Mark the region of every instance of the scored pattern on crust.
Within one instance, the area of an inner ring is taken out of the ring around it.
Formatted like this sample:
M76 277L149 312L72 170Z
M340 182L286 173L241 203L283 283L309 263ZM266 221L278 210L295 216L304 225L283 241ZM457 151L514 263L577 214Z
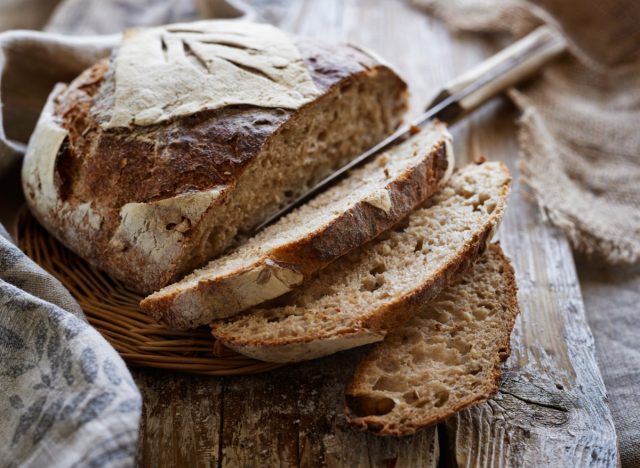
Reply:
M258 107L296 109L318 97L322 93L315 85L299 51L287 34L270 25L246 23L240 29L235 21L205 21L126 31L114 60L115 74L115 101L109 115L99 116L103 128L126 127L132 125L147 126L204 110L213 110L232 105L250 105Z
M323 94L297 110L239 105L213 110L204 110L154 125L104 129L95 115L111 116L116 82L113 63L108 60L99 61L66 86L60 84L50 96L31 139L24 166L23 183L29 206L41 223L67 247L138 292L152 293L241 242L249 229L328 173L386 136L397 126L406 106L406 85L397 75L353 48L291 37L314 84ZM245 23L235 23L241 37Z

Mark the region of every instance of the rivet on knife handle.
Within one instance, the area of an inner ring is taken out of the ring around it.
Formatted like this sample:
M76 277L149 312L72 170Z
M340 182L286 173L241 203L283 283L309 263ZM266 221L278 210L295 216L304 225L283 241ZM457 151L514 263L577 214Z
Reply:
M486 60L448 84L434 99L423 114L408 124L402 126L391 135L321 181L294 201L254 228L255 233L305 203L320 193L350 170L367 162L383 151L404 140L413 133L413 127L422 127L435 118L450 124L472 111L501 92L535 73L550 60L556 57L566 49L566 42L560 34L547 26L541 26L520 40Z

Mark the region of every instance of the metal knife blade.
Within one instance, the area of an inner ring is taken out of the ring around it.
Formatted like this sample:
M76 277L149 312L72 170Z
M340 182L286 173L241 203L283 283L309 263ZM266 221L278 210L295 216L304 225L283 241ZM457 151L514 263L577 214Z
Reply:
M373 159L376 155L405 140L414 133L416 127L421 128L435 118L450 125L491 98L537 71L550 60L564 51L567 43L560 34L546 26L542 26L510 46L486 60L463 75L440 92L424 113L409 123L402 126L392 134L328 176L283 208L254 228L254 234L313 198L350 171Z

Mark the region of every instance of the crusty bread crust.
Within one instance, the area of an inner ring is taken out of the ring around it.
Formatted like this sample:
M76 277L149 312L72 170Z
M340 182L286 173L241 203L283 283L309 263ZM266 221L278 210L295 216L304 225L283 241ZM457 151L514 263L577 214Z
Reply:
M482 231L475 234L465 247L461 254L447 262L430 281L419 285L409 294L395 298L383 307L373 312L355 328L334 333L315 334L287 340L268 340L262 341L247 339L226 335L216 323L212 324L212 334L227 347L245 355L262 361L284 363L313 359L325 356L361 345L382 341L387 333L405 323L412 315L415 307L432 299L457 278L481 255L495 230L494 225L487 224Z
M220 208L232 201L243 174L259 162L270 146L290 129L303 124L318 108L350 87L375 80L388 80L388 95L396 100L389 112L394 122L383 131L389 133L400 120L406 106L406 84L387 66L349 46L327 46L296 37L295 42L315 84L322 93L320 97L296 110L236 106L203 112L161 123L132 129L104 129L96 119L95 108L108 108L113 85L109 62L102 61L84 72L67 87L58 86L52 93L37 125L50 130L34 133L25 160L28 170L23 171L23 185L27 201L36 218L67 247L136 291L150 293L174 281L194 268L201 266L229 245L226 237L213 247L208 242ZM52 190L43 194L43 185Z
M415 161L399 175L390 179L378 192L384 194L384 203L366 198L359 201L314 231L266 251L252 263L222 275L216 275L215 270L209 275L198 276L198 280L188 277L183 281L151 295L141 302L141 307L156 319L176 328L190 328L209 323L213 320L232 316L252 306L285 294L334 260L373 239L405 217L418 205L428 198L448 179L454 164L449 134L441 123L423 132L429 132L426 136L434 135L434 146L415 149L425 153L419 161ZM386 154L370 164L383 166ZM412 148L407 141L407 151Z
M510 185L510 176L507 167L501 163L490 163L495 165L495 171L501 173L499 178L505 182L498 188L498 203L484 222L463 245L455 256L448 259L425 281L416 285L410 292L389 298L381 305L369 310L350 327L341 326L337 330L330 327L296 336L256 338L247 334L228 332L224 319L211 324L213 335L226 346L240 353L260 360L272 362L292 362L320 357L353 347L355 335L360 341L370 343L382 340L388 332L400 326L410 318L417 307L432 299L470 267L473 262L484 252L487 244L495 233L502 218Z
M370 374L373 369L379 369L379 364L394 353L392 347L386 343L381 343L367 354L359 364L345 392L346 398L344 409L348 422L359 429L369 431L381 436L403 436L412 434L417 430L441 422L461 410L484 401L492 397L499 387L501 376L501 366L510 354L510 337L519 311L515 273L509 260L503 253L498 243L489 246L487 254L500 263L502 270L499 301L504 307L501 328L495 331L494 347L496 351L489 371L481 384L468 389L464 397L451 404L443 404L437 411L417 410L411 416L395 414L389 407L396 406L387 400L388 404L386 408L378 403L385 400L383 393L372 389ZM467 278L473 278L473 270L467 274ZM465 305L453 303L452 307ZM416 306L424 308L424 303ZM424 379L430 379L425 374ZM398 334L403 330L397 329Z

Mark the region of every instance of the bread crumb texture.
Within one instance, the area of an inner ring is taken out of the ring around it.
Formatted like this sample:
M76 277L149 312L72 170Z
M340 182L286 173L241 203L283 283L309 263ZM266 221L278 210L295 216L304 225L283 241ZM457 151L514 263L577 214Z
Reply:
M114 55L93 65L66 86L56 86L41 115L24 158L23 183L27 202L37 219L67 247L134 290L148 294L174 282L246 240L253 227L339 167L391 133L399 125L407 103L406 84L392 70L351 47L292 36L266 25L221 20L127 31Z
M410 317L416 304L434 297L483 251L487 241L495 231L502 216L510 182L508 170L500 163L491 162L480 165L469 165L453 174L448 184L403 222L374 241L334 262L309 281L269 307L251 309L249 313L212 324L213 334L226 345L242 353L268 361L295 361L314 358L352 347L354 343L380 341L389 330L398 326Z
M407 141L382 154L374 160L274 224L266 228L230 254L210 262L205 268L197 270L180 281L166 287L143 300L140 305L157 319L179 328L208 324L215 319L233 316L246 309L289 292L306 278L341 256L368 242L406 216L418 205L435 192L449 172L454 160L448 144L451 137L443 125L434 125Z
M407 435L422 427L441 421L461 409L489 398L498 389L501 363L508 357L510 349L510 336L519 310L518 306L514 271L498 244L494 244L457 283L444 290L434 301L416 307L416 314L404 325L391 333L367 355L359 365L346 391L345 411L349 422L357 427L382 435Z

